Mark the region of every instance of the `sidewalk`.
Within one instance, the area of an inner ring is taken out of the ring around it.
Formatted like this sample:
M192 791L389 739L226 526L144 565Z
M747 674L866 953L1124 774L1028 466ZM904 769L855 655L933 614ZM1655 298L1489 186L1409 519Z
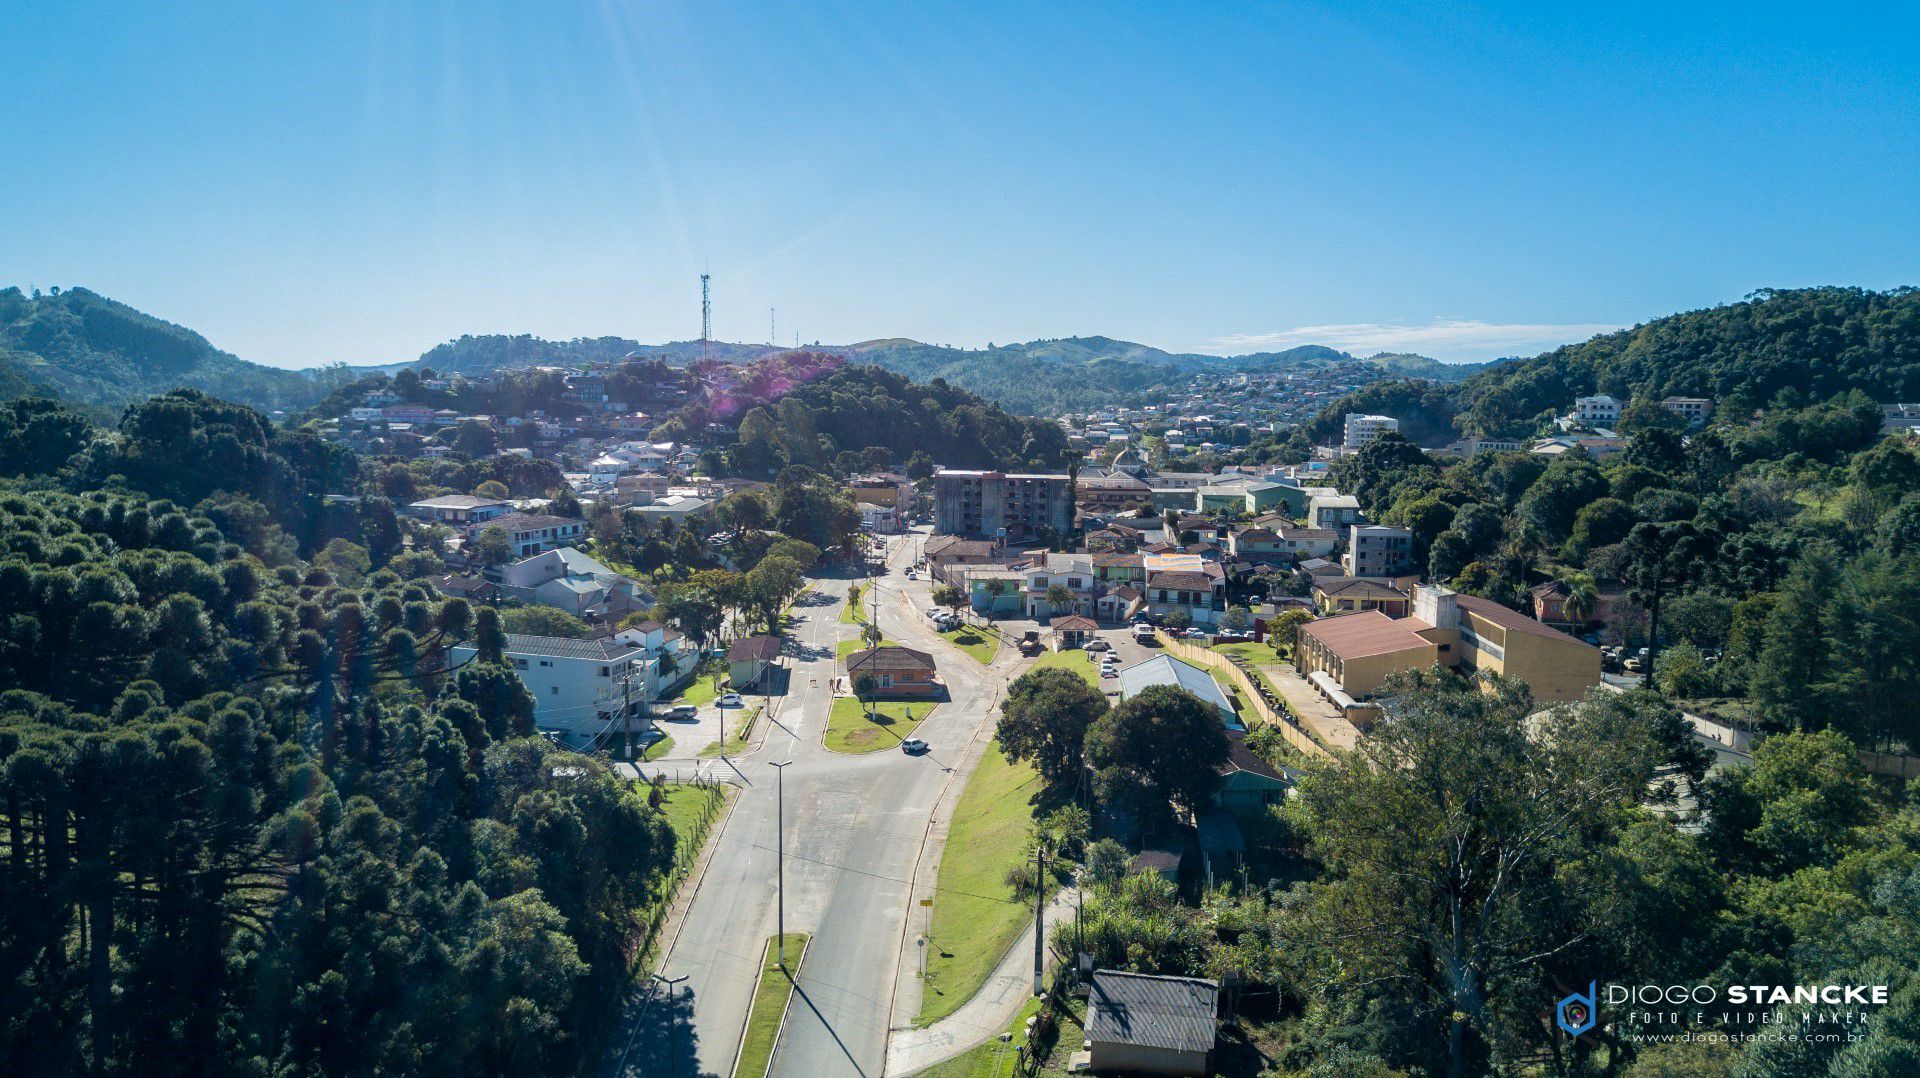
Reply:
M953 1014L923 1029L895 1029L890 1033L884 1074L890 1076L911 1074L951 1058L1006 1031L1032 996L1034 930L1031 922L977 994ZM1073 915L1077 892L1070 888L1060 891L1049 904L1045 919L1050 934L1054 925Z

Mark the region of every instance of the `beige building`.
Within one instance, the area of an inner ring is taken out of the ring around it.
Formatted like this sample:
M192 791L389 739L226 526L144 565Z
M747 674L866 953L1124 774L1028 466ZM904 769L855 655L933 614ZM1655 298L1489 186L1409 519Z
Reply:
M1376 609L1322 619L1301 626L1294 665L1328 699L1347 710L1374 693L1393 672L1443 665L1468 673L1486 671L1526 682L1539 704L1558 704L1578 699L1600 681L1601 657L1599 649L1490 600L1459 594L1444 588L1424 586L1415 590L1413 616L1395 619Z

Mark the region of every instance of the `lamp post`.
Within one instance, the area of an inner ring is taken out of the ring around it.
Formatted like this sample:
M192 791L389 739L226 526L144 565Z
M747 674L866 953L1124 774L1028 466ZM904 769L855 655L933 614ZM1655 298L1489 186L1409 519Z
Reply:
M777 946L779 950L778 960L781 969L785 971L784 952L784 796L783 784L785 768L794 761L771 763L777 774L776 799L776 840Z
M668 1018L671 1030L678 1030L677 1018L672 1011L676 986L690 979L690 975L682 975L673 979L655 972L654 978L667 987L667 1001L669 1008ZM677 1037L670 1033L668 1050L670 1059L670 1073L673 1078L677 1078Z

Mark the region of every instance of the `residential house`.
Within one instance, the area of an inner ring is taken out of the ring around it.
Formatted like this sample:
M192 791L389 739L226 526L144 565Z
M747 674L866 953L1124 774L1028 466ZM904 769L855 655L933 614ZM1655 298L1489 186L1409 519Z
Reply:
M653 605L653 599L639 584L573 547L561 547L492 569L488 575L497 579L505 596L517 601L552 606L589 621L616 621L630 613L646 610Z
M1901 433L1912 434L1920 431L1920 403L1909 403L1901 402L1882 405L1883 421L1881 430L1883 434Z
M1252 811L1283 802L1298 781L1300 773L1291 769L1277 768L1247 747L1245 731L1230 728L1227 732L1230 756L1219 768L1220 782L1213 799L1216 806L1226 811Z
M513 512L513 504L508 500L465 495L445 495L412 502L407 507L408 514L419 519L460 527L505 516Z
M1091 975L1084 1032L1092 1072L1200 1076L1211 1074L1219 1004L1219 987L1215 982L1194 978L1150 975L1099 969Z
M570 748L585 749L646 713L646 706L678 675L677 647L667 640L664 630L653 634L654 643L649 645L647 633L585 640L506 633L505 659L533 696L536 726L560 738ZM477 647L468 642L450 648L450 665L456 668L475 658Z
M902 519L911 513L915 501L913 484L903 475L891 472L876 472L850 477L847 482L847 492L857 504L867 504L892 507Z
M1226 607L1225 571L1216 563L1191 558L1191 563L1181 562L1181 567L1156 570L1150 560L1148 564L1145 585L1142 589L1147 608L1157 619L1177 611L1184 612L1195 627L1211 627L1217 624Z
M1044 560L1026 570L1023 585L1025 596L1025 615L1030 618L1047 619L1057 613L1081 614L1092 612L1095 584L1093 561L1085 556L1050 552L1044 555ZM1054 586L1066 587L1073 595L1071 605L1057 609L1047 596Z
M1570 617L1565 605L1571 591L1563 581L1556 580L1530 589L1534 619L1564 631L1577 632L1609 624L1619 616L1627 601L1626 589L1619 585L1601 585L1597 588L1592 610L1579 623Z
M1223 725L1230 729L1243 729L1243 725L1234 706L1217 681L1207 671L1164 652L1118 671L1119 698L1125 702L1149 687L1158 685L1184 690L1212 706L1220 715Z
M730 645L726 657L729 667L729 683L737 692L757 687L764 688L782 652L782 639L775 636L758 635L739 638Z
M1152 487L1135 476L1118 470L1102 475L1080 475L1076 489L1077 503L1083 510L1094 513L1114 513L1130 511L1152 503L1153 497Z
M939 694L942 688L936 677L937 669L933 656L926 652L895 645L884 645L852 652L844 661L848 687L858 694L861 686L870 682L872 695L884 696L931 697Z
M585 536L585 521L575 518L515 512L470 524L466 527L466 537L469 547L483 529L497 527L506 533L514 557L525 557L579 542Z
M714 504L713 500L692 495L680 494L670 494L647 503L633 506L629 511L657 523L666 520L672 520L679 523L698 517L704 518L712 515Z

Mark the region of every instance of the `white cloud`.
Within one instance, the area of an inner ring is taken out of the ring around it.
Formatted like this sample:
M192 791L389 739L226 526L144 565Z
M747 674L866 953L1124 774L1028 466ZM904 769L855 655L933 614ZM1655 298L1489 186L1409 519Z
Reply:
M1498 324L1477 320L1437 319L1421 326L1401 323L1364 323L1305 326L1269 333L1228 335L1209 342L1213 349L1234 353L1279 349L1308 344L1322 344L1363 356L1379 352L1414 352L1448 360L1479 360L1541 351L1622 328L1613 324Z

